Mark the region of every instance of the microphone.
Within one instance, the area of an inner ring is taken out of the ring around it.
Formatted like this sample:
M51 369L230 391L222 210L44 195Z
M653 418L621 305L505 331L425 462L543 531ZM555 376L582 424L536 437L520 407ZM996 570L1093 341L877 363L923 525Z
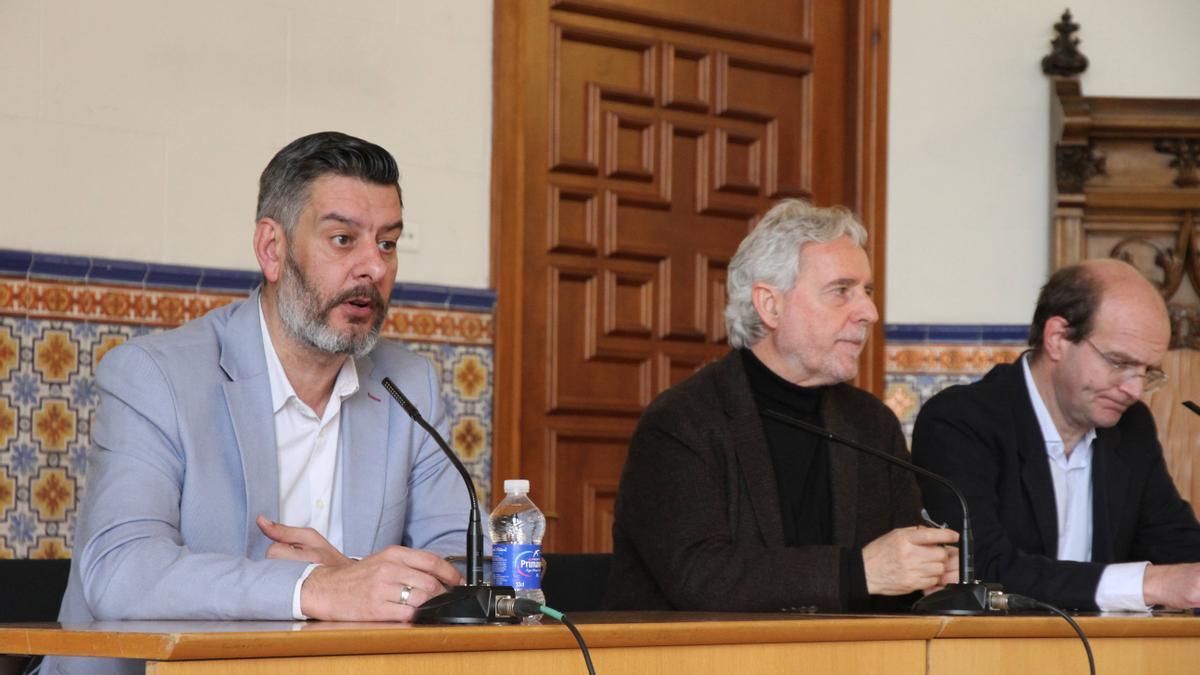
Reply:
M994 596L1001 593L1002 587L998 584L981 582L975 579L973 540L968 507L964 496L953 483L941 476L884 452L838 435L824 428L773 410L763 410L762 415L792 427L814 434L827 440L862 452L944 485L952 491L960 502L963 515L963 526L958 544L960 572L960 581L955 584L948 584L942 589L918 600L912 607L913 612L919 614L962 615L982 615L999 613L1000 608L995 606Z
M1183 406L1184 406L1194 413L1200 416L1200 405L1198 405L1194 402L1190 400L1181 402Z
M497 601L503 598L515 598L515 591L509 586L487 586L483 580L482 556L483 540L480 511L473 481L464 466L437 430L425 420L416 407L388 377L381 380L384 388L413 420L433 438L461 475L466 485L470 501L470 508L466 547L467 583L430 599L416 608L413 623L475 624L492 623L516 623L519 619L507 613L497 613Z

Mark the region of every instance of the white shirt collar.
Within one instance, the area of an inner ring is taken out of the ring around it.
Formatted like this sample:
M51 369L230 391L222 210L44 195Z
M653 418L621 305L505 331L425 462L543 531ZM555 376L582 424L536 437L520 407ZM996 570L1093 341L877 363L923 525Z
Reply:
M260 324L272 398L272 411L277 414L292 398L298 403L303 404L296 393L288 378L272 342L263 311L260 297L259 306ZM359 384L355 359L347 358L343 364L334 383L333 396L341 401L357 392ZM326 416L330 412L327 405Z
M1041 396L1033 377L1029 363L1031 355L1026 353L1021 359L1025 382L1046 447L1047 453L1052 459L1062 461L1065 456L1064 444L1060 434ZM1096 430L1093 426L1086 433L1072 452L1072 459L1078 455L1078 462L1087 463L1090 459L1092 443L1096 437ZM1083 451L1078 454L1075 450Z

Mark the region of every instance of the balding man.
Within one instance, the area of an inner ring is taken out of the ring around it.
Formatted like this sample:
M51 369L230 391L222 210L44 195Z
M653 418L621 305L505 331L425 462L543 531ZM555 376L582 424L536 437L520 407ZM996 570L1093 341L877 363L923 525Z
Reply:
M913 435L914 462L953 480L966 494L975 528L976 566L980 579L1002 583L1007 591L1023 594L1063 607L1087 610L1146 610L1149 606L1200 607L1200 565L1184 564L1200 560L1200 527L1190 506L1179 495L1167 471L1152 416L1140 398L1167 380L1160 366L1171 338L1167 311L1159 292L1128 264L1113 260L1096 260L1060 269L1042 288L1031 327L1030 350L1015 364L997 366L979 382L947 389L931 399L920 412ZM942 487L923 484L925 504L932 515L956 526L962 518L956 499Z

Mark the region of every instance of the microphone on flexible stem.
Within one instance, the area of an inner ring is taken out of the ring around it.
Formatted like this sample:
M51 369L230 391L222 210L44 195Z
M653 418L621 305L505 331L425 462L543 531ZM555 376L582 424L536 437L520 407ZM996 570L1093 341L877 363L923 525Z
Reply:
M1198 405L1194 402L1190 400L1181 402L1183 406L1184 406L1194 413L1200 416L1200 405Z
M515 591L509 586L487 586L483 580L482 556L483 540L480 511L473 481L465 467L436 429L423 418L417 409L389 378L383 378L382 385L408 415L433 438L461 475L466 484L470 500L470 509L466 548L466 585L454 587L417 607L413 623L475 624L492 623L516 623L519 618L498 615L496 610L497 600L506 597L515 598Z
M873 456L948 487L960 501L963 515L963 526L958 544L960 571L960 581L922 598L913 604L912 611L917 614L978 615L999 613L993 598L1003 590L999 584L981 582L975 579L973 541L968 509L965 497L950 481L941 476L884 452L838 435L828 430L788 415L771 410L763 410L763 415L784 424Z

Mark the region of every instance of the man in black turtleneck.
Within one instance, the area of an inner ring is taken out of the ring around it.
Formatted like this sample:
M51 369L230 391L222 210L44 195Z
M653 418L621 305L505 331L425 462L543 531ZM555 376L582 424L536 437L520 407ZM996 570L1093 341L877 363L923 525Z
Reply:
M831 528L828 454L823 439L773 419L764 417L762 422L778 488L785 546L833 543ZM748 349L739 349L756 405L760 411L767 409L774 410L821 427L819 405L825 386L806 387L794 384L774 373Z
M870 267L863 247L867 233L847 210L815 208L800 200L785 200L770 210L739 248L729 267L726 321L732 352L656 398L637 426L621 480L615 512L613 568L605 604L614 609L871 611L904 607L911 599L900 597L957 580L956 532L914 526L919 520L920 497L913 474L764 417L764 410L783 412L905 459L909 458L897 418L875 397L846 383L857 375L857 361L870 327L879 317L872 301Z

